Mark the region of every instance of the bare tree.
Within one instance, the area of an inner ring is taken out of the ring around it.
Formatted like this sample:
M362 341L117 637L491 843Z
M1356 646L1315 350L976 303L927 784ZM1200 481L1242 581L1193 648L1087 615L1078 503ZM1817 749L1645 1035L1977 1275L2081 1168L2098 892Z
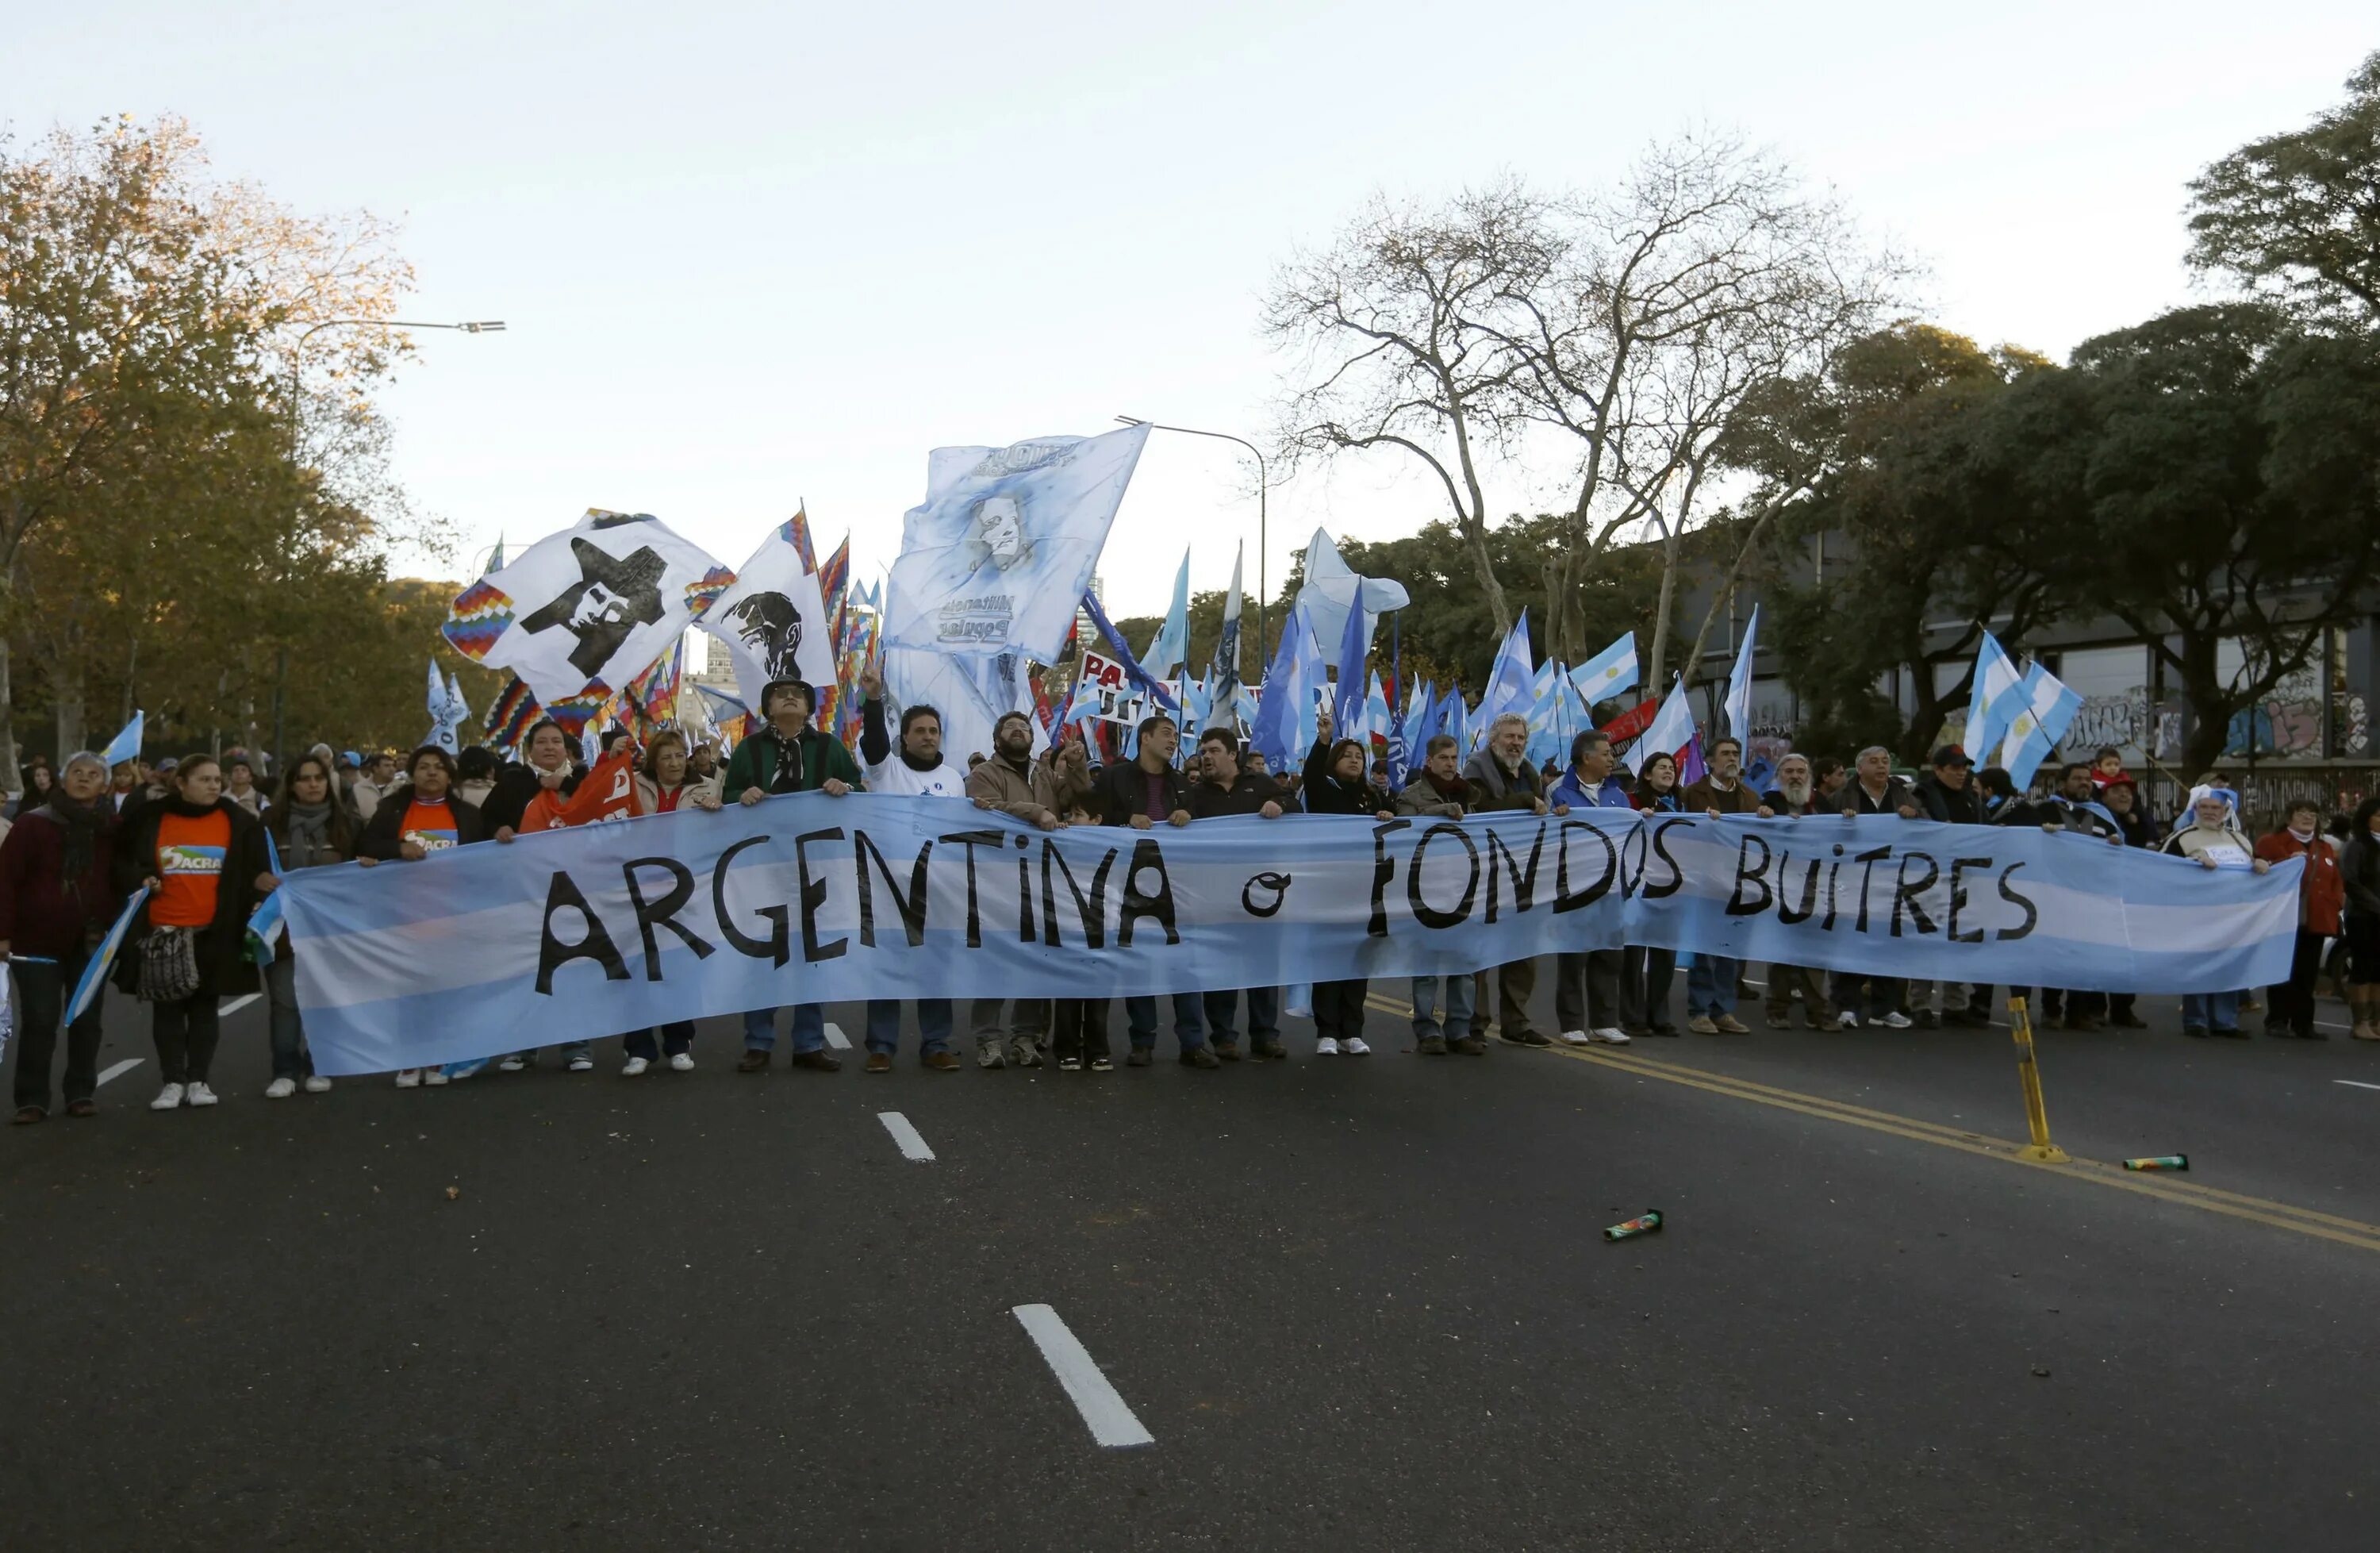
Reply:
M1441 485L1500 632L1510 629L1513 614L1488 552L1482 459L1505 448L1523 406L1514 387L1524 363L1511 343L1519 324L1514 302L1541 289L1560 255L1550 207L1514 180L1463 192L1440 210L1376 199L1327 251L1299 255L1278 272L1266 303L1264 327L1277 346L1298 354L1305 386L1292 389L1281 405L1278 437L1289 464L1386 447L1420 461Z
M1909 272L1898 259L1864 246L1836 200L1810 194L1787 163L1730 137L1690 134L1649 148L1613 191L1565 204L1563 259L1537 293L1513 299L1530 328L1508 340L1523 367L1514 379L1528 418L1572 443L1572 541L1558 563L1555 600L1569 599L1614 542L1651 536L1663 544L1666 566L1646 682L1662 680L1682 537L1707 519L1729 491L1725 434L1743 407L1788 378L1815 373L1841 346L1871 330L1896 300ZM1805 491L1815 471L1799 481L1768 482L1749 509L1755 534L1771 512ZM1568 657L1586 650L1568 612L1551 621L1553 652Z

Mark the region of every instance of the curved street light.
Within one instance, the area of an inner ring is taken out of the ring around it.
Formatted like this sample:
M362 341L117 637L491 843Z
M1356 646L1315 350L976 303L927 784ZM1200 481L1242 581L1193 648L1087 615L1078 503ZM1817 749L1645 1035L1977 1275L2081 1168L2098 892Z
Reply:
M1258 647L1257 669L1260 677L1269 662L1269 648L1266 638L1267 581L1267 556L1269 473L1263 452L1252 442L1232 434L1163 423L1119 414L1114 419L1120 423L1234 442L1248 450L1257 461L1259 472L1259 579L1257 604Z

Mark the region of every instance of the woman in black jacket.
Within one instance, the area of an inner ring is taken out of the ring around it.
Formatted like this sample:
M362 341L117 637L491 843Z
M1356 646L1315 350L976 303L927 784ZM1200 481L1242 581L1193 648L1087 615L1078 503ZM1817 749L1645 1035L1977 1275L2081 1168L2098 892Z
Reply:
M407 760L406 781L383 796L357 844L358 860L368 864L382 862L418 862L434 852L487 839L481 811L463 801L455 789L456 760L437 744L418 748ZM468 1077L485 1066L485 1058L436 1068L398 1070L393 1080L396 1087L442 1086L453 1077Z
M1328 710L1318 713L1318 739L1305 764L1301 796L1308 813L1355 815L1384 820L1392 818L1390 797L1367 780L1368 752L1364 743L1353 739L1330 740L1332 726ZM1318 1033L1318 1055L1367 1056L1370 1049L1363 1037L1368 980L1361 978L1315 984L1311 999Z
M164 1081L152 1109L213 1106L218 1099L206 1082L220 1033L218 998L256 991L259 976L245 949L247 922L270 877L261 824L223 795L222 771L213 757L200 752L180 761L162 796L137 808L127 824L113 855L117 885L127 893L143 887L152 891L118 955L115 974L119 986L152 1003L153 1036ZM164 935L187 935L186 945Z
M308 752L289 766L262 819L277 864L272 887L278 888L280 877L295 871L346 862L357 857L357 827L351 809L337 798L333 769L325 757ZM295 951L285 936L262 972L270 1004L269 1025L273 1076L265 1091L266 1098L289 1098L301 1085L308 1094L327 1092L332 1081L316 1074L305 1043L301 1016L295 993Z

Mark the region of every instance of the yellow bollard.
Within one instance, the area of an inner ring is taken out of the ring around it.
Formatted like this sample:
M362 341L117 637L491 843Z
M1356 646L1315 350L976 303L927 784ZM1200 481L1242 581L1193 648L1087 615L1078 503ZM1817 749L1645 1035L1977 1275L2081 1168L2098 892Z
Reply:
M2051 1143L2026 998L2013 996L2009 1000L2013 1037L2019 1052L2019 1068L2032 1143L2019 1151L2022 1157L2042 1162L2069 1162L2070 1156Z

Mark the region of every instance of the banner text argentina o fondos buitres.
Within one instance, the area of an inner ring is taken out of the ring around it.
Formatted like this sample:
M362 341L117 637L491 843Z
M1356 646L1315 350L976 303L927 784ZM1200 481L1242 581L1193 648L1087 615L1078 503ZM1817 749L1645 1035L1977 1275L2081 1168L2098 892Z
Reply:
M1608 811L1473 816L1463 821L1299 816L1202 821L1187 827L1035 829L999 813L941 799L812 794L533 835L369 869L349 864L293 874L283 886L301 1004L317 1068L332 1075L414 1067L763 1007L868 998L1102 997L1465 972L1536 955L1638 944L1832 970L2107 991L2215 992L2285 979L2296 922L2297 864L2257 876L2023 827L1954 826L1888 818L1720 819Z

